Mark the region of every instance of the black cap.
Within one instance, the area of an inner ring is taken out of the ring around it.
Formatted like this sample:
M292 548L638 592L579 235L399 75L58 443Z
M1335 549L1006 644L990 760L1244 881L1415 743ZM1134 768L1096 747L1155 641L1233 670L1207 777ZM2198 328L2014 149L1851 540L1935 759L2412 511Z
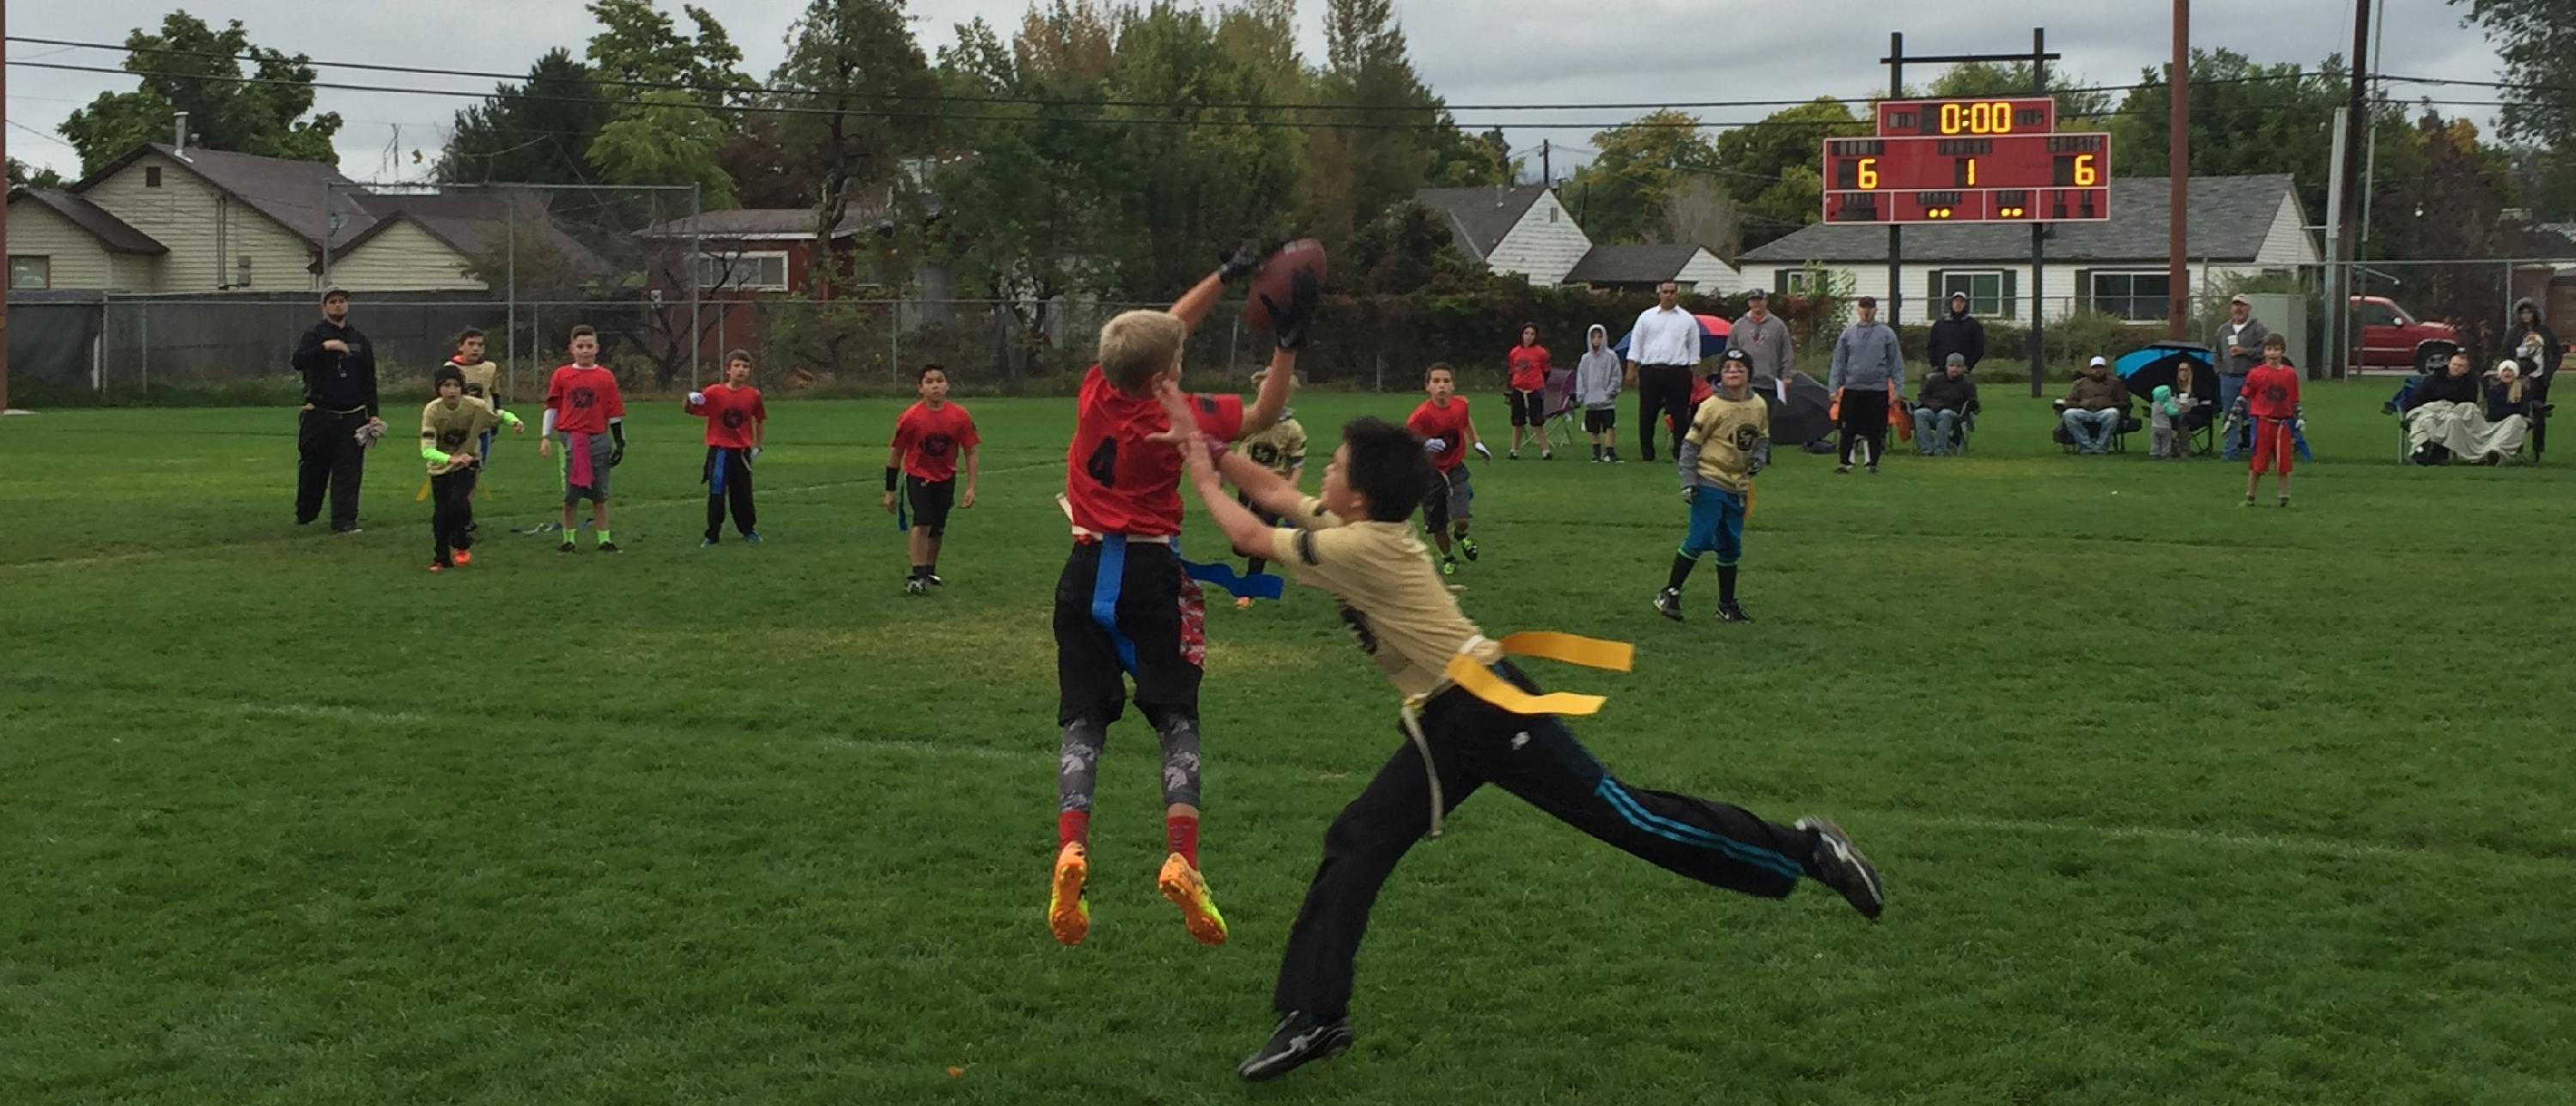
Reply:
M1730 348L1724 353L1721 361L1722 365L1729 363L1741 363L1750 366L1750 355L1742 349Z
M1757 287L1746 293L1746 300L1754 300L1767 299L1767 290Z

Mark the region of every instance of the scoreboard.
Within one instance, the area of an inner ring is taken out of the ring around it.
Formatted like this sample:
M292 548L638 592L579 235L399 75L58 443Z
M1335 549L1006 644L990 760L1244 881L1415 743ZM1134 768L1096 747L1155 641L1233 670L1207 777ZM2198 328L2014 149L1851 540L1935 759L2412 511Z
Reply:
M1877 104L1877 136L1824 140L1823 219L1829 223L2014 222L2101 221L2109 218L2110 137L2105 133L2056 133L2053 98L1925 101L1885 101Z

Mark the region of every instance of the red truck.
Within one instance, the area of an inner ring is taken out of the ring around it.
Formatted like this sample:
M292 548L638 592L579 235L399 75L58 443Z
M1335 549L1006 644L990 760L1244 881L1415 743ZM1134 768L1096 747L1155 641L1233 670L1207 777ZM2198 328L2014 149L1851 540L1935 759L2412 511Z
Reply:
M2420 370L2444 362L2461 346L2457 329L2443 322L2419 321L2392 300L2377 296L2354 296L2351 309L2359 317L2361 338L2358 362L2364 369Z

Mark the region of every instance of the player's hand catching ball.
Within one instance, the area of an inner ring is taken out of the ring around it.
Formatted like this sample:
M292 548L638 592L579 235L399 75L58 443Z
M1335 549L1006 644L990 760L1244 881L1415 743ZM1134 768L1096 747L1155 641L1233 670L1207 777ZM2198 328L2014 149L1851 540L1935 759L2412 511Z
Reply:
M1228 253L1221 255L1217 275L1222 282L1233 283L1250 275L1259 269L1265 254L1251 240L1244 240Z

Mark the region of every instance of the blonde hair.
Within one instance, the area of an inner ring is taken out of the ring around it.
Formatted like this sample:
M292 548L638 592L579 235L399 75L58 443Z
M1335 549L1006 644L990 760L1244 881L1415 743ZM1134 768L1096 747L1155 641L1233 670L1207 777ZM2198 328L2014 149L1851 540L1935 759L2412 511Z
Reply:
M1189 329L1178 317L1162 310L1135 310L1119 314L1104 324L1100 331L1097 355L1103 374L1112 385L1128 392L1142 393L1150 389L1155 375L1176 370Z

